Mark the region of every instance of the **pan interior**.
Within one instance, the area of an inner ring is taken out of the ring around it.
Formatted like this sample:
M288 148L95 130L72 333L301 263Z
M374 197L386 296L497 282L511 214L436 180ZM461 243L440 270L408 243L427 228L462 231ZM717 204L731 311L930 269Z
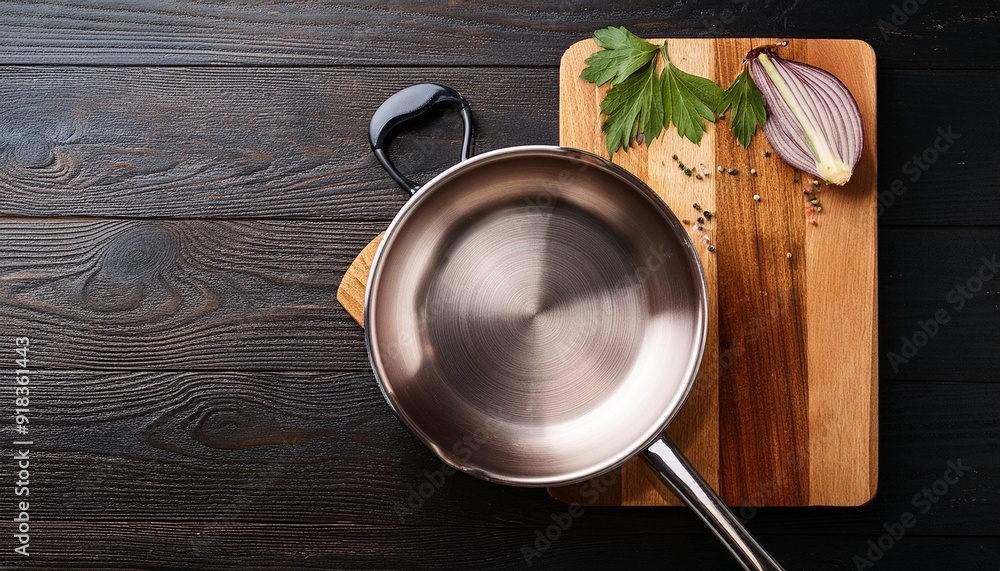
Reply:
M437 272L430 278L425 299L418 309L429 346L435 348L428 363L459 398L473 406L491 405L497 418L524 425L545 425L578 417L608 399L625 376L640 349L647 320L645 293L631 258L630 246L608 231L596 217L569 203L559 203L542 210L516 203L501 204L462 224L445 246Z
M596 165L588 155L535 153L481 157L443 174L407 204L388 233L373 267L366 319L373 365L388 400L408 426L445 460L471 473L508 483L542 485L576 480L620 463L658 433L682 401L700 356L704 323L700 270L691 260L675 219L626 179Z

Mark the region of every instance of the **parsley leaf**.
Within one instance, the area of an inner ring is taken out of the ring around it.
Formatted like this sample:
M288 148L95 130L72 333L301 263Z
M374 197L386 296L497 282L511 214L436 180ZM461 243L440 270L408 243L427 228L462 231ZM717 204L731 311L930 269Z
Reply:
M661 83L656 71L655 59L620 83L610 88L601 104L601 112L608 117L602 126L609 156L613 156L619 148L628 148L641 132L647 146L660 134L664 126L664 100Z
M748 147L758 125L763 126L766 120L765 104L763 96L749 74L748 67L744 66L742 73L737 77L723 94L715 110L720 114L731 108L729 122L736 138L743 147Z
M668 55L666 42L659 46L646 42L623 27L608 27L594 33L595 40L602 49L585 59L587 66L581 73L581 79L599 85L612 84L601 103L601 113L607 117L602 126L609 156L623 148L627 149L633 142L644 140L647 146L666 128L673 124L680 135L698 144L706 131L705 120L715 123L717 110L723 95L722 89L711 80L687 73L673 65ZM664 61L663 72L658 72L660 55Z
M595 40L603 50L594 53L585 60L586 67L581 74L582 79L600 85L610 82L617 84L622 82L656 57L657 47L636 36L623 27L608 27L594 33Z
M666 62L662 77L665 116L675 125L679 135L699 144L706 129L703 119L714 123L716 119L715 110L723 94L722 89L711 80L687 73L676 67L669 59L664 42L661 51Z

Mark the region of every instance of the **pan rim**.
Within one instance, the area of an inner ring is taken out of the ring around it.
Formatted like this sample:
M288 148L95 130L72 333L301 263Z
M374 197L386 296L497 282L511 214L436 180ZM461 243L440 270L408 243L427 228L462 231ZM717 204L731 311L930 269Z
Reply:
M693 241L673 212L647 184L627 170L602 157L584 150L552 145L525 145L498 149L483 153L448 168L423 185L399 210L385 231L372 260L363 306L363 324L366 348L372 369L381 393L390 407L407 428L440 459L455 469L491 482L520 487L547 487L579 483L614 470L655 442L680 410L687 399L697 378L707 341L708 321L708 297L706 280L701 260ZM426 197L446 181L478 165L521 155L546 156L585 162L621 180L624 185L639 193L671 228L687 254L687 266L696 282L697 306L697 331L681 384L664 406L657 420L627 447L590 467L555 476L525 477L508 477L458 462L434 439L427 435L387 390L386 374L373 348L376 332L373 327L373 306L383 262L398 232L395 232Z

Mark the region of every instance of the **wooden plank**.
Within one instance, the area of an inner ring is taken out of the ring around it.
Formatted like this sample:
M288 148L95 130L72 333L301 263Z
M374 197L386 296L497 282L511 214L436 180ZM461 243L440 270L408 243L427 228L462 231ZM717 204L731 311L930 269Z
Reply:
M471 100L477 120L478 151L514 145L558 142L557 73L551 68L311 68L307 69L0 67L0 92L8 107L0 116L0 143L6 150L0 163L0 215L27 216L199 217L278 218L298 217L388 221L405 199L372 158L365 139L368 119L383 99L397 89L416 82L434 80L455 86ZM1000 117L979 94L1000 91L1000 72L934 71L880 72L881 192L891 205L880 217L881 225L932 224L996 224L1000 217L1000 195L995 165L1000 163L1000 147L990 144ZM400 167L424 181L458 157L460 122L456 114L443 114L441 125L431 125L393 147ZM934 145L940 127L961 135L914 183L912 156ZM951 102L932 113L926 113L927 100ZM907 189L894 195L891 186L897 178Z
M471 69L336 69L22 68L0 67L0 97L10 104L0 118L0 131L6 151L0 164L0 214L23 216L67 216L259 218L289 217L387 221L406 199L375 161L367 142L368 121L379 104L397 89L429 79L446 83L465 93L476 110L478 149L555 140L555 120L531 120L550 115L557 98L556 75L550 70L503 69L485 73ZM393 145L397 166L423 181L458 161L462 129L458 113L451 113L416 136ZM521 81L530 86L531 97L511 98L511 86Z
M348 522L385 526L528 530L550 524L549 514L567 509L540 490L500 486L462 475L449 475L421 502L411 496L443 464L394 418L370 373L152 372L41 371L36 375L38 464L31 514L40 521L177 521L192 526L192 533L247 522L284 522L301 526ZM1000 470L1000 420L994 415L1000 383L892 382L882 388L883 455L881 488L873 504L857 509L761 510L741 513L759 534L846 534L877 531L890 518L913 508L913 496L942 477L951 459L971 467L910 534L977 535L1000 527L1000 502L995 479ZM686 509L591 509L586 501L587 516L573 526L631 534L704 532Z
M380 527L342 523L299 525L292 523L260 523L220 526L200 535L191 534L190 523L152 521L139 523L103 522L81 526L76 522L38 522L38 541L31 557L16 561L19 569L105 568L196 568L266 570L293 566L297 569L392 568L413 567L415 560L421 566L455 568L498 569L526 566L526 554L532 566L587 567L600 560L631 567L668 567L680 561L696 561L707 569L730 569L734 565L728 551L719 548L716 538L703 534L672 535L662 532L628 535L616 530L594 531L570 530L544 550L533 549L533 529L485 532L479 529L450 529L445 533L424 528ZM992 537L924 537L907 535L903 547L892 550L878 561L889 568L920 569L929 562L948 563L969 569L994 569L1000 562ZM796 569L838 570L851 567L854 554L864 558L867 540L879 538L877 534L827 537L808 535L789 535L761 538L763 542L786 567ZM66 538L56 542L48 538Z
M117 370L150 366L179 370L249 367L255 369L352 368L367 369L361 332L333 299L341 276L357 252L377 230L368 223L334 224L303 221L161 221L0 219L0 240L5 254L0 261L0 318L8 334L31 336L36 351L34 362L39 368L100 368Z
M793 180L799 175L783 164L763 155L770 148L764 138L756 135L749 149L743 149L727 131L713 137L719 165L738 171L736 175L716 176L715 184L720 204L717 261L719 267L719 345L733 357L720 382L719 440L715 443L721 456L722 495L736 505L812 505L811 482L809 478L811 427L807 404L812 379L807 375L807 364L812 356L807 350L806 323L814 317L808 312L808 300L812 293L805 286L808 260L805 251L807 227L803 214L801 193L795 193ZM715 43L715 79L736 77L743 69L743 58L750 49L769 42L748 39ZM807 45L801 42L792 42L788 58L802 61ZM834 347L843 341L831 336ZM749 172L758 166L756 177ZM837 497L832 504L843 503Z
M803 240L804 280L797 285L804 294L804 317L808 383L807 406L809 437L807 482L811 502L819 505L864 504L876 493L878 454L878 370L876 360L878 354L877 221L871 214L872 203L870 190L876 186L877 170L876 149L876 86L874 82L875 54L863 44L819 41L807 44L805 59L821 68L841 71L837 74L857 100L862 116L865 150L849 183L840 188L824 188L819 194L825 210L819 217L823 227L809 228ZM844 60L855 60L855 66L840 65ZM848 341L835 350L834 340ZM849 253L844 250L844 244L852 245ZM872 379L870 383L861 383L860 378Z
M968 229L883 229L879 236L880 370L882 379L965 380L997 382L1000 369L1000 353L997 349L1000 329L1000 227Z
M189 524L154 521L135 524L116 522L86 523L38 522L38 544L31 557L16 561L18 568L31 569L127 568L150 569L204 568L245 570L354 568L409 568L413 567L497 569L526 566L526 553L532 565L584 568L605 561L628 567L669 567L688 560L710 569L733 569L732 556L711 536L703 534L670 535L660 532L627 535L615 530L595 531L570 530L544 550L533 549L534 529L484 533L477 529L382 527L342 523L304 526L291 523L222 525L197 536L191 533ZM967 569L994 569L1000 562L993 538L929 538L907 535L903 545L878 558L887 568L918 569L937 564ZM864 557L868 539L877 540L878 534L826 537L792 534L761 538L763 542L788 569L841 570L853 566L852 556Z
M919 73L887 73L879 71L879 224L883 226L910 224L933 225L996 225L1000 219L1000 177L994 168L991 172L976 172L975 164L1000 164L1000 145L995 144L993 137L1000 129L1000 103L993 98L983 98L984 93L1000 93L1000 71L981 72L957 71L948 73L948 82L941 82ZM933 112L928 112L928 101L948 101L948 105L935 106Z
M235 367L268 370L369 370L361 330L334 300L337 285L356 253L385 226L380 222L307 221L132 221L93 219L6 219L0 219L0 322L7 332L32 335L39 344L38 365L47 369L229 370ZM963 380L996 381L1000 355L995 349L1000 313L995 299L1000 280L990 281L958 311L945 299L951 290L971 277L1000 244L1000 228L932 229L896 228L880 232L880 264L881 365L883 379ZM901 337L915 334L918 320L932 319L937 309L949 310L950 320L915 358L893 370L884 355L900 349Z
M641 36L744 37L748 36L847 37L866 39L878 48L882 65L892 68L998 68L1000 53L993 36L996 17L989 3L971 3L954 0L920 3L916 13L899 12L898 3L850 0L834 11L806 3L783 2L761 5L723 0L670 4L649 0L630 2L627 7L594 0L577 0L541 5L518 2L494 2L487 9L441 3L396 4L391 11L375 0L336 5L294 0L270 7L224 5L185 0L164 4L150 0L100 1L78 4L44 1L4 3L0 8L0 57L4 63L22 64L179 65L187 64L350 65L554 65L568 45L611 23L625 25ZM939 49L941 42L949 42L948 49Z

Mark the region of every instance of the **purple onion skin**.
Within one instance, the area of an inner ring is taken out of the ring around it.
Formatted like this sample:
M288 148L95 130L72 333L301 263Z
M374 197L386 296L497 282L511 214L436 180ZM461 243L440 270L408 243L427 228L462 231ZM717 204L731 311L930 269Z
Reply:
M836 77L827 71L807 64L781 58L769 47L753 49L747 56L752 78L764 97L767 117L763 130L770 145L791 166L834 184L843 185L849 180L863 150L863 130L859 107L847 87Z

